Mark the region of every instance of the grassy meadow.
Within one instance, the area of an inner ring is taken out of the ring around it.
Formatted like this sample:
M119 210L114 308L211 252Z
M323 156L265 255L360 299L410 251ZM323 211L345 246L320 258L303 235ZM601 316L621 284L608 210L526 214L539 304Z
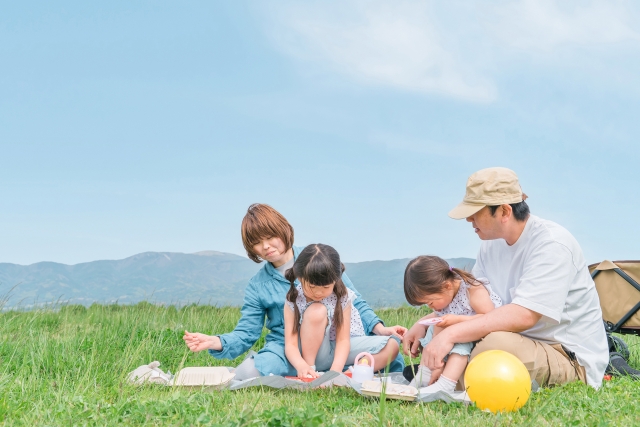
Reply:
M181 338L184 329L212 333L232 331L240 315L239 309L195 305L179 308L142 303L134 306L111 305L67 306L29 311L7 311L0 313L0 424L5 425L45 426L120 425L238 426L403 425L414 426L559 425L640 425L640 383L623 378L608 381L599 392L578 383L534 393L527 404L517 413L498 415L482 412L472 406L440 403L419 404L396 401L381 402L363 397L350 389L333 388L305 392L256 388L237 391L189 391L153 385L138 387L126 383L126 374L140 365L156 360L162 363L161 368L175 373L181 366L235 366L242 360L216 360L204 352L196 354L189 353ZM389 324L409 325L424 312L413 308L377 310L380 317ZM640 367L639 340L633 337L623 337L631 346L633 367ZM256 351L262 344L261 339L255 346Z

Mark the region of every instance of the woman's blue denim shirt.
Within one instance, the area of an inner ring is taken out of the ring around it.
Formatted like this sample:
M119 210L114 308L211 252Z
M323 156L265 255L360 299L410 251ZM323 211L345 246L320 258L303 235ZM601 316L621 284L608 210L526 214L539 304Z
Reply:
M218 358L235 359L250 349L260 337L266 316L266 327L269 331L266 337L265 345L254 357L256 368L263 375L296 375L295 369L289 364L284 353L284 317L283 310L286 297L290 284L268 261L250 280L245 290L245 295L241 313L241 318L233 332L220 335L222 351L208 350L212 356ZM360 314L366 332L371 335L376 323L383 323L357 291L346 274L341 277L345 285L356 293L358 297L354 303ZM401 371L404 367L404 362L400 353L390 367L390 371ZM294 258L296 259L302 248L293 247Z

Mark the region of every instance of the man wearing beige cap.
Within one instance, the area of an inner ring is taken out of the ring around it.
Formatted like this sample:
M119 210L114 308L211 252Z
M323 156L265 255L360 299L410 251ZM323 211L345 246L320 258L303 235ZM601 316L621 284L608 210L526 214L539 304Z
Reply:
M609 358L608 347L598 296L581 249L574 237L564 228L553 222L531 215L516 174L509 169L496 167L480 170L468 178L465 197L448 215L455 219L464 219L471 224L482 243L472 272L475 277L488 279L492 288L501 298L504 305L478 318L447 327L431 341L423 351L429 368L436 371L443 366L443 360L455 343L479 341L471 354L471 358L486 350L499 349L513 354L523 362L529 371L532 379L542 386L561 384L577 380L583 381L596 388L600 387ZM405 352L418 353L419 339L426 333L423 325L415 324L403 339Z

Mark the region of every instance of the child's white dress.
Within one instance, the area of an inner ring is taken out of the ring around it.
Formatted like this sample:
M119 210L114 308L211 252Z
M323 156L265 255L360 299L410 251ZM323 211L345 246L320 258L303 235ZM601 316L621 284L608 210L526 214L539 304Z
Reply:
M347 307L347 304L351 304L350 335L350 350L345 365L352 365L357 355L362 352L367 352L371 354L377 354L386 346L389 339L395 339L399 342L398 338L387 336L367 336L358 310L353 305L353 301L358 297L355 293L347 288L347 295L342 298L341 303L343 309ZM298 293L296 300L296 304L300 313L300 323L302 323L305 311L313 304L322 303L327 309L328 322L325 332L323 341L316 357L315 367L318 372L326 371L330 369L332 365L334 357L336 334L336 328L333 322L334 315L337 302L337 298L335 294L331 294L330 296L319 301L308 302L303 292L301 285L296 286ZM286 305L292 310L294 310L294 304L287 300Z
M333 319L337 302L337 296L333 293L320 301L314 301L308 302L303 292L301 285L296 285L298 295L296 299L296 304L300 313L300 322L302 322L306 309L314 303L322 303L326 308L330 326L329 333L330 340L335 341L336 337L336 329L333 323ZM347 288L347 295L343 296L341 300L341 305L344 311L348 304L351 306L350 333L351 337L365 336L364 327L358 310L354 307L353 302L357 297L354 291ZM292 311L294 309L293 303L287 300L286 303Z
M449 305L439 311L434 311L438 317L446 314L450 314L471 316L477 314L470 305L468 290L470 286L481 286L479 285L471 285L462 280L459 289ZM471 342L469 343L456 343L449 354L454 353L469 356L475 344ZM502 306L502 299L492 290L488 280L481 278L477 279L486 288L489 293L491 300L496 308ZM433 325L428 328L425 338L419 339L424 349L433 337Z

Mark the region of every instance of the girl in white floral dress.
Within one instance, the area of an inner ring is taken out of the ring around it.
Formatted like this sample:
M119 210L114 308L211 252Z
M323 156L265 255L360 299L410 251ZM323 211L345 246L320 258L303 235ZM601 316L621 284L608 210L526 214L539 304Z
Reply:
M404 283L405 298L412 305L427 305L434 311L420 320L429 326L425 338L420 340L423 348L445 327L480 316L502 305L500 297L492 291L487 279L477 278L463 270L452 267L444 260L435 256L421 256L411 260L405 270ZM426 365L423 359L411 385L419 387L430 386L422 390L423 393L436 392L442 390L450 393L454 391L457 382L467 366L474 343L457 343L445 359L445 367L441 370L431 372Z
M352 364L359 353L367 352L373 355L375 371L383 369L398 356L399 342L395 337L385 336L367 336L358 311L353 304L356 294L345 286L341 278L344 271L344 267L336 250L330 246L321 244L314 244L306 247L301 251L292 267L285 272L285 278L291 283L284 306L285 352L287 359L295 368L299 378L316 378L321 371L333 370L341 373L345 366ZM407 330L397 326L398 333L402 334Z

